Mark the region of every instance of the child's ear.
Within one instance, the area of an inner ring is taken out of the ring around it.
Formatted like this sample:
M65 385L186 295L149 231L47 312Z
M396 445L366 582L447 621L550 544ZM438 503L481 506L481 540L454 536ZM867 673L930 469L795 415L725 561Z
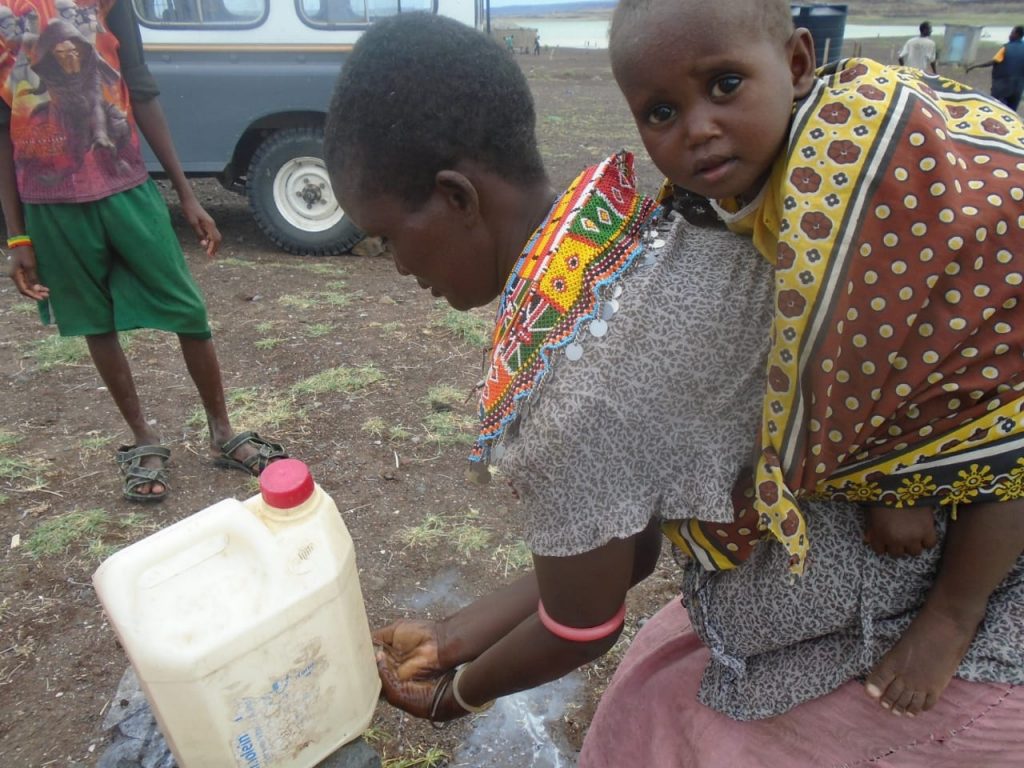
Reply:
M805 28L797 28L794 32L787 44L787 49L795 98L802 98L810 92L815 79L816 59L813 39L810 31Z
M465 217L468 222L476 219L479 214L479 196L473 183L463 174L453 170L440 170L435 176L435 193L440 195L445 205L455 213Z

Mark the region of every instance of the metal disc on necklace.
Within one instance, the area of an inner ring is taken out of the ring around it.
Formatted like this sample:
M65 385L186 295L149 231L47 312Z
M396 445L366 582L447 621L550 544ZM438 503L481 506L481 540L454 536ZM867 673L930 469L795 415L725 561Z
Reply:
M573 342L565 347L565 352L566 358L573 362L581 359L583 352L583 348L580 344Z
M652 246L655 249L661 249L665 244L665 239L658 238L653 241Z
M600 338L604 336L607 332L608 328L607 322L604 320L599 318L594 320L590 323L589 330L592 336Z
M612 290L612 294L613 298L618 298L622 295L623 289L622 284L616 284Z
M619 308L619 303L614 298L602 304L601 316L603 320L607 321L613 318Z

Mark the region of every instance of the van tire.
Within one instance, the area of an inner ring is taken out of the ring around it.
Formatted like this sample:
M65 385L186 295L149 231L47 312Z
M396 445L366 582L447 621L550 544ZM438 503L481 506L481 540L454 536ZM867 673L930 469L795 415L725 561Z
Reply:
M323 256L346 253L364 236L338 206L331 189L323 157L323 132L321 128L284 128L268 136L254 153L248 169L246 187L249 205L260 229L277 245L287 252L300 255Z

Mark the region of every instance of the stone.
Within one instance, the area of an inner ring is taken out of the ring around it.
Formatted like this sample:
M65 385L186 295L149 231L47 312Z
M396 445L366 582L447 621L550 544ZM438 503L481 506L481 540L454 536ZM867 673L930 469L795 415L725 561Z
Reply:
M159 728L133 669L130 665L122 677L103 722L103 730L109 733L110 744L97 761L96 768L179 768ZM380 756L360 737L344 745L319 763L315 768L381 768Z

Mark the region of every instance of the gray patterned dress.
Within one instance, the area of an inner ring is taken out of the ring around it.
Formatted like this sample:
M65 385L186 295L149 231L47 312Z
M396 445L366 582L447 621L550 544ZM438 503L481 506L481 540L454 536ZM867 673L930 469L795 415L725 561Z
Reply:
M581 334L582 358L573 362L561 355L503 440L499 468L519 493L527 519L528 542L535 553L553 556L578 554L642 530L652 518L731 521L731 489L738 472L751 464L754 438L759 424L772 311L772 271L747 240L722 230L696 228L678 219L661 233L652 257L626 275L615 298L617 310L603 335ZM788 574L786 553L776 541L762 543L748 562L731 572L708 573L692 562L684 565L683 596L695 628L713 654L701 688L702 702L738 720L776 715L866 673L904 631L934 578L940 548L916 558L895 559L876 556L862 541L863 522L860 510L850 504L826 503L806 506L813 558L804 577L794 579ZM987 616L957 674L967 680L1024 684L1024 558L991 599Z

